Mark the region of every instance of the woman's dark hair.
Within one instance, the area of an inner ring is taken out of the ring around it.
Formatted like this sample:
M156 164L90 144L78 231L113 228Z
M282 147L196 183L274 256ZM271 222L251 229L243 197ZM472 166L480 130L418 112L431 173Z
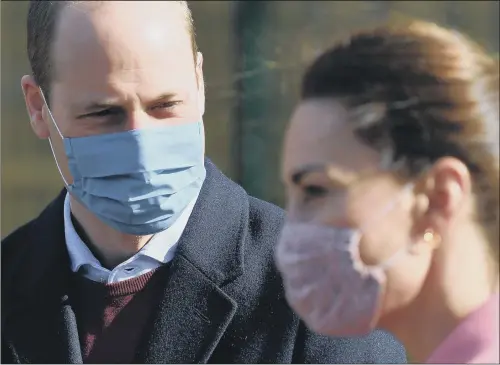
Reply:
M409 178L416 178L440 158L449 156L459 159L468 167L472 177L477 201L477 220L485 229L496 258L498 258L499 236L499 64L477 45L458 32L442 28L434 24L420 21L397 27L386 26L352 36L348 41L328 50L311 65L304 76L301 95L302 99L333 98L341 100L352 113L357 137L389 158L389 165L403 167Z

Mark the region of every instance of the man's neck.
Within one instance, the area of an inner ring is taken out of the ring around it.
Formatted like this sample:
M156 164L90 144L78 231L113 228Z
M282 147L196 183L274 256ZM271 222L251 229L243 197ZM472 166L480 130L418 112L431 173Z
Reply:
M88 247L104 268L112 269L137 253L150 240L152 236L137 236L122 233L105 224L72 197L70 195L70 201L72 221L76 231L82 240Z

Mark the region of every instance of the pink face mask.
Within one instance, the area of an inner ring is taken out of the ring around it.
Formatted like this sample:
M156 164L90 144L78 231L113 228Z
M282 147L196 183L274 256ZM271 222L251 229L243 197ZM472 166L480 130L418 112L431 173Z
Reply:
M359 247L362 230L332 227L307 223L286 222L276 249L276 262L283 278L286 297L289 304L312 330L321 334L335 336L356 336L365 335L375 328L379 317L386 279L385 269L406 251L407 245L382 264L375 266L367 266L360 260ZM386 206L378 217L383 217L399 202L399 197ZM403 191L413 188L413 185L408 185Z

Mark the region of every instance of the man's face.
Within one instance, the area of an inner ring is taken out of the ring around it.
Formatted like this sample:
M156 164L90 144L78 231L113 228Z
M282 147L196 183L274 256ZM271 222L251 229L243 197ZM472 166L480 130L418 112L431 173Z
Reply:
M201 119L204 109L204 96L201 53L195 63L183 7L177 2L114 1L97 3L86 2L65 6L61 13L55 35L52 54L53 66L53 78L50 93L50 107L55 121L63 137L81 137L163 125L197 122ZM26 76L22 82L34 132L41 138L51 138L58 163L67 182L72 183L61 138L32 79Z

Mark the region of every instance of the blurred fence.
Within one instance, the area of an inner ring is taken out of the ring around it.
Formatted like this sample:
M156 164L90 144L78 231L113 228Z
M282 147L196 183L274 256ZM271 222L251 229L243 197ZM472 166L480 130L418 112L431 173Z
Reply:
M240 183L253 195L280 204L283 198L279 174L280 148L283 130L296 98L303 66L323 49L353 30L377 24L396 17L409 17L435 21L464 31L496 54L499 47L499 1L220 1L192 1L191 6L196 24L199 46L204 55L204 66L207 85L207 107L204 120L207 137L207 153L225 173ZM37 140L31 131L20 87L20 77L29 72L25 48L26 40L25 29L27 1L1 1L1 8L1 213L1 237L33 217L58 193L62 185L47 142Z

